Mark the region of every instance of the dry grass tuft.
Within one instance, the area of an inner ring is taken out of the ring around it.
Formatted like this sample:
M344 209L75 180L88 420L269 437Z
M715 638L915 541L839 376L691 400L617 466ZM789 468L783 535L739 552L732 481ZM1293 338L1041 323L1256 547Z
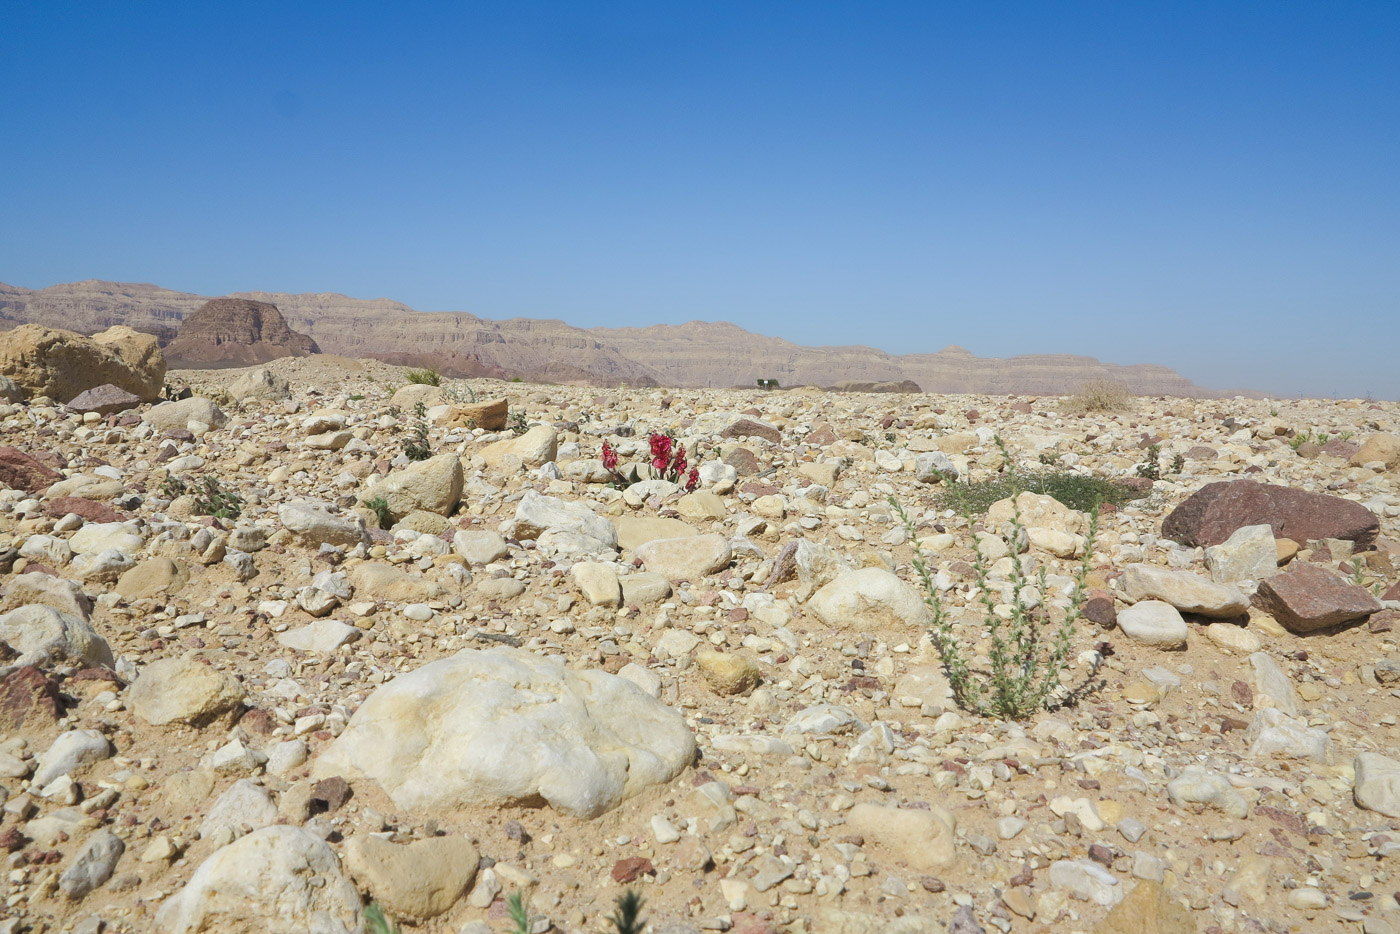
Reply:
M1123 412L1132 408L1134 397L1125 384L1112 380L1093 380L1085 383L1075 395L1065 397L1060 406L1064 413L1077 415L1105 412Z

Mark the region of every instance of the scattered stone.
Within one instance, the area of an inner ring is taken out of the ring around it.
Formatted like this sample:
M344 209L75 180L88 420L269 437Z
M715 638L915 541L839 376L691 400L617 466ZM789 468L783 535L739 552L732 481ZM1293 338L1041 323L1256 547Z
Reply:
M1225 542L1205 548L1205 559L1214 581L1222 584L1245 580L1258 580L1278 574L1278 559L1276 543L1272 530L1267 524L1239 527Z
M392 916L423 920L443 915L468 891L476 875L479 858L478 850L463 836L432 837L400 846L378 836L356 835L346 841L343 848L346 868L354 880Z
M919 631L928 625L929 613L920 593L889 571L878 568L864 568L842 573L811 596L807 609L824 623L835 628L866 630L880 628Z
M846 826L850 832L862 835L915 872L934 872L952 865L956 860L955 846L956 819L951 812L936 805L923 809L889 807L861 802L846 812Z
M71 900L80 900L110 879L125 848L123 841L110 831L101 830L91 835L70 865L59 877L59 889Z
M755 660L745 653L723 653L707 650L696 654L696 661L707 681L718 694L727 695L747 694L757 686L761 678L761 672Z
M64 661L86 668L114 666L115 661L107 642L83 619L45 605L28 605L0 615L0 640L19 653L14 663L19 666L32 665L42 668Z
M1121 579L1126 597L1131 601L1156 600L1167 603L1180 611L1213 618L1230 618L1239 616L1248 610L1249 598L1235 587L1215 583L1199 575L1184 571L1176 571L1144 564L1130 564L1125 568Z
M144 401L138 396L118 386L108 383L84 391L72 399L67 406L69 410L79 414L94 413L101 415L113 415L138 406Z
M148 723L158 726L176 722L202 726L235 709L245 698L244 686L233 675L218 671L191 655L162 659L145 666L129 690L129 700L134 714Z
M1262 582L1253 599L1255 605L1267 612L1285 628L1294 633L1306 633L1363 618L1382 609L1381 604L1366 590L1317 565L1304 563L1291 566L1285 573Z
M1353 796L1357 806L1369 810L1378 812L1392 818L1400 818L1400 761L1372 752L1361 752L1355 758L1353 764L1354 775Z
M1166 649L1174 649L1186 647L1189 632L1187 625L1179 612L1171 604L1156 600L1143 600L1117 613L1117 625L1128 637L1140 643Z
M637 548L634 555L649 572L658 574L670 580L695 581L715 573L727 565L732 557L730 545L721 535L701 535L691 537L663 539L648 542Z

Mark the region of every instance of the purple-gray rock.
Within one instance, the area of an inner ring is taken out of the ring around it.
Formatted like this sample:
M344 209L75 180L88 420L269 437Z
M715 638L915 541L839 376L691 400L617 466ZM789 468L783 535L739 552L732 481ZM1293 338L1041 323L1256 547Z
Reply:
M1163 536L1186 545L1202 547L1222 544L1240 527L1266 524L1271 526L1275 538L1287 538L1299 543L1328 538L1351 540L1364 549L1374 542L1379 526L1377 517L1363 505L1343 498L1246 480L1210 483L1190 496L1166 517L1162 526Z
M1304 633L1337 625L1367 616L1382 609L1380 603L1365 589L1347 581L1328 569L1314 564L1296 564L1283 574L1263 580L1253 598L1253 604L1271 614L1285 628L1296 633Z
M91 411L104 416L122 412L139 406L142 402L139 397L111 383L89 389L81 393L68 403L68 409L83 415Z

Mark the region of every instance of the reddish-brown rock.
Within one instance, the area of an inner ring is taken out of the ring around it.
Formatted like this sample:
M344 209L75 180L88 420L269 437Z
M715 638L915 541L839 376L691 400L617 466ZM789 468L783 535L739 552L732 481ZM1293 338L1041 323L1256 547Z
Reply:
M1243 480L1210 483L1190 496L1166 517L1162 526L1162 536L1189 546L1209 546L1221 543L1242 526L1269 524L1275 537L1304 542L1327 538L1350 540L1365 548L1374 542L1378 529L1378 518L1361 504L1343 498Z
M12 446L2 446L0 450L0 482L11 488L37 494L62 478L60 474L28 454Z
M736 421L724 429L721 433L721 437L728 438L759 437L774 443L780 443L782 434L773 426L745 418Z
M250 366L289 356L304 356L321 352L312 337L291 330L275 305L246 299L221 298L209 301L184 318L177 336L166 348L166 357L172 366L197 368Z
M1255 605L1272 615L1279 623L1292 632L1305 633L1365 617L1382 609L1380 603L1365 589L1349 582L1330 570L1317 564L1295 564L1283 574L1261 581L1253 600Z
M71 514L75 514L90 522L107 523L124 521L127 517L104 503L82 497L59 497L44 504L44 514L56 519Z
M62 716L62 706L57 683L33 666L26 665L17 669L0 681L0 729L8 731L34 730L53 724Z

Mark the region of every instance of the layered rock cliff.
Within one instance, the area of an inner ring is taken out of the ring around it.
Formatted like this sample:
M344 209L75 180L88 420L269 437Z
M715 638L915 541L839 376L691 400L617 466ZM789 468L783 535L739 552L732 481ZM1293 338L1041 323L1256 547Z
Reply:
M912 381L927 392L962 392L1050 394L1073 392L1090 380L1117 379L1137 394L1203 396L1222 394L1196 385L1166 366L1110 364L1089 357L1064 354L982 359L957 346L931 354L896 355L864 346L808 347L751 332L727 322L694 322L638 328L578 328L553 319L491 320L460 312L420 312L388 299L360 300L333 293L296 294L249 292L230 296L276 305L291 330L310 336L323 352L352 357L371 357L405 365L432 366L450 376L489 376L614 385L712 386L753 385L757 378L777 379L781 385L834 385L843 381L882 382ZM156 335L168 346L183 320L209 299L148 285L88 281L35 290L0 285L0 328L31 322L91 333L119 323Z
M321 351L311 336L291 330L274 304L246 299L221 298L208 301L183 319L176 337L165 347L165 355L171 366L187 368L212 368L249 366L288 356L304 356Z

